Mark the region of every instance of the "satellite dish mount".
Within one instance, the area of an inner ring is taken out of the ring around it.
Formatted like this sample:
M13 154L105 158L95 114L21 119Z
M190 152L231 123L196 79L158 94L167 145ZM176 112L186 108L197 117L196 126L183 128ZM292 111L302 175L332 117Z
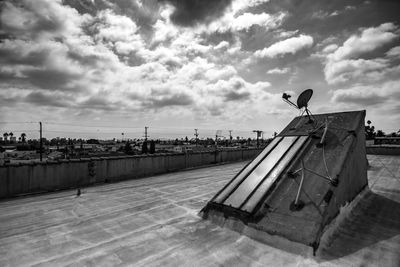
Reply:
M296 104L289 100L289 99L291 96L285 93L283 93L282 98L285 102L294 107L297 109L301 110L304 108L302 115L303 115L305 111L309 119L308 122L311 123L315 120L312 119L312 114L310 110L308 108L308 103L311 98L313 94L313 90L311 89L306 89L306 90L302 92L299 96L297 100L297 104Z

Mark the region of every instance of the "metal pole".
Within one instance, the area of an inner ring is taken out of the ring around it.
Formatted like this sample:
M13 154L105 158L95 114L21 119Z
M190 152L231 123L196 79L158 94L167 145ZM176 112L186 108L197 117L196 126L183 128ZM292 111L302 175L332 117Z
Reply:
M307 107L305 107L305 110L308 117L308 122L311 123L312 121L310 114Z
M304 176L305 171L304 164L303 160L301 161L302 171L302 175L298 191L296 197L294 205L297 206L298 204L299 199L302 188L305 175Z
M327 132L328 128L328 120L326 117L325 124L325 128L321 139L318 145L320 147L322 147L324 145Z
M148 127L146 125L145 130L145 141L147 141L148 136L147 131Z
M195 143L197 147L198 144L198 137L199 133L198 135L198 129L193 129L195 130L195 134L194 135L196 136Z
M43 148L42 133L42 122L39 122L40 128L40 161L42 161L42 152Z

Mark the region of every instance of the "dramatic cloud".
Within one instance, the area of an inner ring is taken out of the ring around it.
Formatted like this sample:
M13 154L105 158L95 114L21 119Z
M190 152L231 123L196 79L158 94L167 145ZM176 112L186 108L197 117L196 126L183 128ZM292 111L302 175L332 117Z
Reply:
M262 50L257 51L253 54L257 57L271 57L271 58L284 55L287 54L294 54L299 51L310 47L313 45L313 39L311 36L307 35L301 35L298 37L294 37L281 41L278 42Z
M194 125L212 127L239 127L243 129L268 128L279 131L294 114L281 100L281 93L290 89L295 96L307 87L315 89L313 108L326 112L326 103L331 99L339 107L370 108L377 114L396 110L399 101L398 90L400 43L399 19L394 7L400 5L386 0L378 5L351 2L351 6L339 0L331 3L302 1L298 2L269 0L182 1L174 0L120 0L116 1L96 0L8 0L0 2L0 115L16 121L61 120L85 124L97 120L125 125L127 120L141 126L153 122L171 126Z

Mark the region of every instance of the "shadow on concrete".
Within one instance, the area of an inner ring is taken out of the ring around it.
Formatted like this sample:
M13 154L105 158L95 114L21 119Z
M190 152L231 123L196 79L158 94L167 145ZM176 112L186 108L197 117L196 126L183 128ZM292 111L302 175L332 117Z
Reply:
M340 224L331 237L331 241L326 247L321 247L317 256L320 261L327 261L347 256L381 241L389 239L400 234L400 203L378 194L368 191L364 197L360 201L353 209L347 218Z

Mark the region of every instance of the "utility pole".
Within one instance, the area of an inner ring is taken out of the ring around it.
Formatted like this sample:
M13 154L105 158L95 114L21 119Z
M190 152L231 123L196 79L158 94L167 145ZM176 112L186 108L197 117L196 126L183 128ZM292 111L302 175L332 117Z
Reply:
M146 142L147 140L148 136L149 138L147 131L147 129L150 127L145 126L145 134L144 137Z
M198 135L198 129L193 129L195 130L195 134L194 134L196 137L195 142L196 140L196 147L198 143L198 137L199 133Z
M231 144L232 142L232 130L229 130L230 142Z
M40 128L40 161L42 161L42 152L43 148L42 133L42 122L39 122Z
M254 131L257 135L257 149L259 146L259 138L263 132L264 131L258 130L253 130L253 133Z

